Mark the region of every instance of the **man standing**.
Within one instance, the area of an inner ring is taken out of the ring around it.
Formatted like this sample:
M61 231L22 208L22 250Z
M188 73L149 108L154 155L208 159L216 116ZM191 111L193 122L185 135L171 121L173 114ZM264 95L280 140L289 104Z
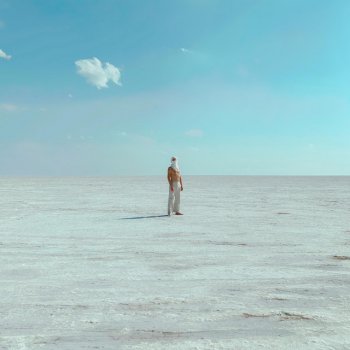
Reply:
M175 212L175 215L184 215L180 211L180 193L183 189L182 177L178 165L177 159L174 155L171 159L171 164L168 168L168 174L167 176L169 184L169 188L168 211L168 216Z

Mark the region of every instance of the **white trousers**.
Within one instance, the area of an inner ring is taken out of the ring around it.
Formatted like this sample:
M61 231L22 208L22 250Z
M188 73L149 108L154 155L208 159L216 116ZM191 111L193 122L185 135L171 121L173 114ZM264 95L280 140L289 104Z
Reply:
M181 183L179 182L173 182L172 184L174 192L171 191L171 186L169 186L169 190L168 209L168 213L169 215L173 213L173 212L177 212L180 211L180 201Z

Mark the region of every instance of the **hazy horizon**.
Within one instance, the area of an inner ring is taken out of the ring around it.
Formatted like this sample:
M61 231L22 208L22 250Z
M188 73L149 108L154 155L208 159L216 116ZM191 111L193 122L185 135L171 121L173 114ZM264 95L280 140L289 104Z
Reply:
M107 178L129 178L140 177L138 178L147 177L155 177L164 178L167 184L167 175L149 175L0 175L0 179L10 178L29 178L27 179L36 178ZM329 178L345 178L350 177L350 175L258 175L245 175L223 174L184 174L183 177L184 182L186 182L186 178L199 177L248 177L255 178L253 177L261 178L259 177L274 178Z

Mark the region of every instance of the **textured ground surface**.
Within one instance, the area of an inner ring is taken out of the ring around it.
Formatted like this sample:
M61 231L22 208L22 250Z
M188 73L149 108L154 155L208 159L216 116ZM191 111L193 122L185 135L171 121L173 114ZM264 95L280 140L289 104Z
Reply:
M185 190L182 194L183 217L165 217L168 188L164 177L123 178L16 178L0 178L0 349L171 349L228 349L350 349L350 177L185 177Z

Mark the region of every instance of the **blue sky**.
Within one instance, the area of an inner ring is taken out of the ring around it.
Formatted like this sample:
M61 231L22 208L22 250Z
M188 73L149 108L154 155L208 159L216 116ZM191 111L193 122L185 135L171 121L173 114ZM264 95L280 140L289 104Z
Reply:
M350 2L345 0L124 0L0 0L0 175L164 175L171 155L177 155L183 174L283 175L350 175L350 93L349 89L350 35Z

